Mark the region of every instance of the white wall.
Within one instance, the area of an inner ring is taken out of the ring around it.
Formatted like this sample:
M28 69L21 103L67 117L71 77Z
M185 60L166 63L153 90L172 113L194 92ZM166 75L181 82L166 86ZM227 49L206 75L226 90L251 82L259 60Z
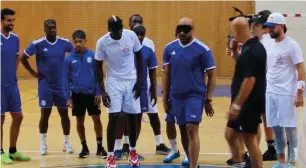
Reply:
M306 13L306 1L260 1L256 0L255 5L255 9L256 13L257 13L262 10L266 9L271 11L272 12L277 12L289 14L296 14L294 13L304 14L304 16L300 17L287 16L286 19L286 25L288 29L287 34L297 41L300 45L302 49L305 63L306 66Z

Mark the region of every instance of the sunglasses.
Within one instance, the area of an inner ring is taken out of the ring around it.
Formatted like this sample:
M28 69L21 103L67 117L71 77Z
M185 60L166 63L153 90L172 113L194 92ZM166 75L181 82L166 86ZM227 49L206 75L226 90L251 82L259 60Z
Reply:
M193 28L191 25L178 25L176 29L176 32L179 33L183 32L185 34L189 33Z

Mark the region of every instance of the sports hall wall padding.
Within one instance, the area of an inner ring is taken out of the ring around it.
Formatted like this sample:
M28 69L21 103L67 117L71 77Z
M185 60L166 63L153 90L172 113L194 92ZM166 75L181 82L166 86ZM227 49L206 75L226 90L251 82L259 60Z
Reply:
M22 1L16 2L2 2L2 8L8 7L16 10L16 19L14 31L21 38L21 52L32 41L44 36L43 27L43 21L49 18L57 19L58 35L72 40L71 35L75 29L83 29L87 33L88 39L88 47L94 50L97 40L107 32L107 19L112 15L118 15L123 19L125 28L128 28L128 19L133 14L140 14L144 19L144 24L147 29L147 36L154 41L159 65L158 71L158 76L161 76L162 55L165 45L169 42L175 39L174 33L177 22L182 16L187 16L193 18L195 25L195 36L206 44L212 49L217 67L217 73L218 77L232 77L234 63L229 57L225 55L226 40L229 30L228 17L233 16L232 5L237 7L246 13L253 13L255 9L254 1L237 1L233 2L229 1L196 1L192 2L172 1L143 1L139 2L119 1L54 1L50 2L38 1L26 2ZM18 73L18 77L29 78L31 76L20 63ZM36 67L35 62L35 58L31 58L30 62L33 67Z

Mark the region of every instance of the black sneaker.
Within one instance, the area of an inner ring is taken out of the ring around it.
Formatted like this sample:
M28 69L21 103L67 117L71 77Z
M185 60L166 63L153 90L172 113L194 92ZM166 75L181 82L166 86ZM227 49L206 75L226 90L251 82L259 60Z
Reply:
M232 165L236 163L238 163L234 161L233 158L231 158L225 162L227 163L227 164L231 166ZM245 152L244 155L244 161L248 160L249 159L248 152Z
M234 168L244 168L245 166L245 162L237 162L232 165Z
M156 146L156 154L165 155L166 155L172 150L168 148L165 144L162 143L158 146Z
M263 161L276 161L277 159L277 154L274 146L269 146L267 151L263 154Z
M106 159L107 157L107 153L105 149L103 148L105 147L100 147L100 145L97 149L96 155L99 156L103 157L102 158L102 159Z
M251 162L250 158L248 158L245 163L245 166L242 168L252 168Z
M129 148L129 144L123 144L122 153L122 159L126 158L127 160L129 157L129 152L130 152Z
M79 158L87 158L89 156L89 152L88 148L83 148L80 154L79 153Z

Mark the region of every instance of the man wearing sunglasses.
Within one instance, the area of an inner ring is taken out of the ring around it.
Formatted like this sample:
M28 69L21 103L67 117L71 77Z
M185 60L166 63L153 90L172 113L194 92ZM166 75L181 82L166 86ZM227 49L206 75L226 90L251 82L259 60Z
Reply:
M203 108L205 107L206 114L211 118L214 114L211 103L215 85L215 67L214 60L210 48L200 41L193 37L194 27L192 19L184 17L179 20L177 27L178 39L175 40L167 44L164 50L163 63L165 70L163 78L163 104L166 111L176 117L181 132L182 140L182 144L187 154L189 161L189 168L195 168L200 166L197 163L200 150L199 129L199 125L202 119ZM207 73L208 81L208 86L205 85L205 73Z

